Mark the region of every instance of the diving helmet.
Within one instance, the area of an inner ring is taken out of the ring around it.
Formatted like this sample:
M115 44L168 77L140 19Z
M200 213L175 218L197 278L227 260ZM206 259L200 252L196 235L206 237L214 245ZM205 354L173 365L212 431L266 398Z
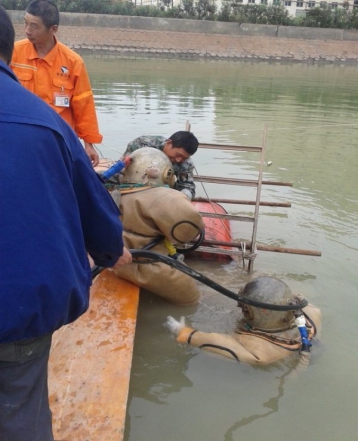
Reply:
M166 185L173 187L175 183L175 177L171 162L165 153L157 149L149 147L144 147L134 151L130 156L131 160L130 165L125 169L120 183L127 184L142 184L150 186L161 186Z
M266 277L257 277L243 287L239 292L239 296L254 300L260 302L277 305L289 305L292 301L293 295L289 287L282 281L273 277L264 276ZM293 311L278 311L265 309L247 304L239 303L239 305L242 309L247 324L251 327L260 330L270 332L278 332L286 330L292 327L295 319Z

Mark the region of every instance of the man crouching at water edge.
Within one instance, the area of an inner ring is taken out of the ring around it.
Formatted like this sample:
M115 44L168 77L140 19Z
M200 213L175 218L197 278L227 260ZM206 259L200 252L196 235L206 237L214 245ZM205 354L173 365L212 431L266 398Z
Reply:
M161 136L141 136L135 139L128 144L124 156L129 154L140 148L147 147L155 148L165 153L171 162L176 177L176 181L174 185L174 189L178 190L185 194L191 201L195 196L195 185L193 176L193 172L195 167L191 157L196 153L199 143L193 133L186 131L177 131L169 139Z
M173 245L186 243L194 239L204 227L204 223L200 214L184 194L169 187L174 185L175 179L171 162L167 156L159 150L147 147L134 151L130 156L131 163L126 169L121 179L119 204L124 228L124 241L127 248L134 249L146 249L167 256L171 254ZM161 262L141 263L133 262L115 270L116 274L158 295L175 304L186 305L196 303L199 298L199 291L196 282L189 276Z
M88 309L91 273L87 256L87 251L98 266L111 267L131 261L131 254L123 247L122 228L117 207L97 177L79 140L68 124L42 100L21 86L9 66L14 44L14 28L6 11L0 5L0 142L2 158L0 165L0 306L0 441L53 441L52 422L48 396L47 376L50 347L53 332L66 324L73 322Z
M321 311L313 305L309 304L302 309L281 311L268 309L239 302L243 315L232 335L226 334L201 332L185 325L184 317L180 322L169 316L166 325L169 330L175 334L179 343L187 344L240 361L258 365L265 365L293 357L299 358L299 365L309 365L311 341L320 330L321 322ZM301 294L293 295L290 289L284 282L272 277L257 277L247 284L239 291L239 296L254 304L258 302L277 305L278 309L284 305L294 305L299 306L304 299Z

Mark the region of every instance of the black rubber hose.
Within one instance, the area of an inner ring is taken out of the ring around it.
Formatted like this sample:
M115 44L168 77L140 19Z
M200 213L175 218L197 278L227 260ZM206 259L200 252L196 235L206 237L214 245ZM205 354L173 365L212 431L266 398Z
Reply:
M291 311L300 310L309 304L304 298L300 303L293 305L278 305L265 303L242 297L230 290L218 284L212 280L192 269L179 261L152 251L130 249L133 259L144 258L148 261L155 262L161 262L182 272L200 282L210 287L216 291L236 301L253 306L270 310L281 311ZM135 262L141 263L140 259Z
M92 280L106 268L104 267L102 267L95 265L91 267L91 270Z
M163 242L165 238L164 236L159 236L155 238L141 249L144 250L148 250L152 248L159 243ZM95 265L91 267L92 280L105 269L105 267L101 267L99 266Z
M182 221L178 222L172 227L171 232L172 237L174 238L177 243L181 243L181 242L175 235L175 228L182 224L188 224L197 229L199 234L198 237L197 241L191 246L187 248L179 248L176 243L175 247L177 252L180 254L184 254L192 252L198 248L201 244L205 238L205 229L199 229L193 222L189 221L185 220L187 221Z

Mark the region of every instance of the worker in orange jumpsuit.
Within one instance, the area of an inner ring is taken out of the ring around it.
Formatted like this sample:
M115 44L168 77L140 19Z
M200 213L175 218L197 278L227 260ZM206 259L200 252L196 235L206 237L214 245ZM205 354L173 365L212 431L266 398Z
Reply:
M25 14L25 31L27 39L16 42L11 63L11 67L23 86L41 98L53 108L73 129L83 141L86 153L95 167L99 161L99 155L92 144L102 142L102 136L99 131L92 90L83 59L77 54L56 39L55 35L59 25L59 13L56 5L48 0L34 0L27 6Z

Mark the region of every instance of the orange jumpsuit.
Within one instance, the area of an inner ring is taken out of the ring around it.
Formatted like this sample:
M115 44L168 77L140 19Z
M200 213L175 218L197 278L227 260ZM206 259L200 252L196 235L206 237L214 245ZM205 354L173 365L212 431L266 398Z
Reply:
M55 39L56 43L52 50L42 60L38 55L34 45L27 39L16 42L11 63L12 69L23 86L41 98L53 108L75 131L78 137L89 143L101 143L103 137L99 132L93 94L84 62L80 56L66 46Z

